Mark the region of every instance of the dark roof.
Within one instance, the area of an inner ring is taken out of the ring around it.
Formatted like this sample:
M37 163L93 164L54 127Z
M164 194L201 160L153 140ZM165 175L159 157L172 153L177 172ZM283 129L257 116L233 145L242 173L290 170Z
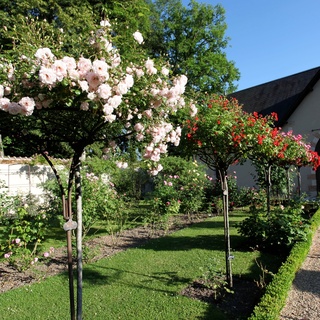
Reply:
M283 126L294 111L299 105L308 93L313 90L313 87L320 78L320 67L312 69L289 76L269 82L246 89L231 94L228 96L236 98L243 107L243 110L250 113L255 111L263 115L271 114L273 112L277 112L279 121L274 125L279 126Z

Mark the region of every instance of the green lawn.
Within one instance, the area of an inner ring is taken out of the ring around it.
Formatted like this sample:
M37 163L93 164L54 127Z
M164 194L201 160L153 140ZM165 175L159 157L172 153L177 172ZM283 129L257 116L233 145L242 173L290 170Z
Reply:
M104 320L124 319L151 320L162 319L169 320L214 319L231 319L223 314L212 305L180 296L179 292L196 278L200 277L202 273L201 269L211 264L213 259L224 269L224 248L223 221L222 217L213 217L204 222L199 223L163 238L153 240L142 247L127 250L109 258L101 260L96 263L86 265L84 270L83 299L83 320L99 319ZM4 320L37 319L69 319L68 283L67 274L52 277L42 282L0 294L0 318ZM241 212L230 217L231 229L231 244L234 249L233 274L237 276L259 279L260 271L254 259L259 259L270 271L276 271L281 263L280 257L244 250L241 245L243 238L237 234L235 224L243 217Z

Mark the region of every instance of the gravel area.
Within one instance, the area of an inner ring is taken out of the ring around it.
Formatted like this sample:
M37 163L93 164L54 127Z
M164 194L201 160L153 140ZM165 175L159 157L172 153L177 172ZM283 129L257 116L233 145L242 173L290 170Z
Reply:
M293 283L287 299L286 304L281 313L280 320L316 320L320 319L320 227L314 236L312 245L306 259L297 274Z

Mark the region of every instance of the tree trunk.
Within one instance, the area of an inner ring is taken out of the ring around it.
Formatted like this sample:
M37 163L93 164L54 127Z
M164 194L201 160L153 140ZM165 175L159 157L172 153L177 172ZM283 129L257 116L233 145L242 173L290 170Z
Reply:
M77 219L77 233L76 237L77 247L77 320L82 320L82 295L83 273L83 262L82 239L82 234L83 236L82 227L82 200L81 177L81 168L80 163L76 168L75 176L76 194Z
M75 156L69 172L68 193L67 199L65 194L65 190L61 181L61 179L54 165L48 156L46 152L42 152L43 157L44 157L52 169L54 173L59 186L62 200L62 204L63 216L66 221L63 227L66 232L67 248L67 259L69 282L69 292L70 310L70 314L71 320L75 320L75 306L74 295L73 272L73 268L72 245L72 230L77 227L76 223L72 219L72 204L71 190L74 174L74 164Z
M226 271L226 275L227 281L229 288L233 288L232 268L231 261L233 258L232 254L231 256L230 237L229 216L229 196L227 178L226 170L222 169L222 170L218 169L220 177L222 190L223 194L223 203L224 225L224 229L225 249Z
M301 167L298 167L297 170L298 186L298 195L300 198L301 194Z
M290 167L289 165L286 169L287 181L287 198L289 201L291 192L290 188L291 190L290 185Z
M269 216L270 210L270 201L271 185L271 170L272 166L270 165L268 165L266 171L265 169L266 179L266 184L267 201L267 213Z

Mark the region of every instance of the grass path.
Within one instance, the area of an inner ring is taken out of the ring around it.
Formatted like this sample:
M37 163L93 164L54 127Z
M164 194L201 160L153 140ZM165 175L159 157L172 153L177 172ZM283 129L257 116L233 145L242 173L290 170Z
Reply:
M116 255L85 266L84 272L83 295L83 320L90 320L96 319L107 320L121 319L126 320L175 320L212 319L219 320L230 319L219 311L213 305L180 296L179 292L196 278L200 277L203 272L200 268L205 268L213 263L219 268L224 268L224 251L223 221L221 217L215 217L182 230L163 238L155 239L142 247L127 250ZM69 319L68 283L67 274L52 277L42 282L6 292L0 295L0 319L21 320ZM255 262L256 258L262 259L263 263L271 259L267 256L261 257L259 253L255 252L237 251L236 248L243 239L238 235L234 226L243 217L239 216L231 216L231 241L235 256L233 267L234 274L252 278L259 278L259 269ZM273 256L274 268L279 267L276 263Z

